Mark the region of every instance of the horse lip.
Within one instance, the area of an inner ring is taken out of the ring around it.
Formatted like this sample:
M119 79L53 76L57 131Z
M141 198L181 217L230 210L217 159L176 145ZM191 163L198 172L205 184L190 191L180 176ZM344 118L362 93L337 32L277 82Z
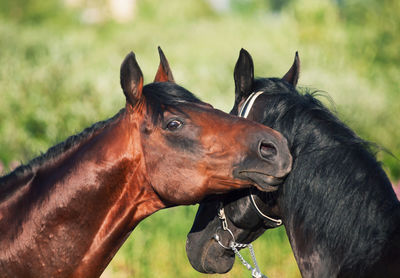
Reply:
M207 274L220 274L227 273L233 266L234 260L235 262L235 258L233 255L233 262L231 266L221 271L221 270L210 269L208 266L207 268L206 259L208 256L209 249L213 246L214 247L220 248L224 250L223 254L229 255L227 254L232 253L234 256L234 252L231 250L224 249L224 248L217 244L214 238L211 238L208 242L204 251L202 252L201 265L203 271L200 271Z
M258 171L246 170L241 170L243 171L239 171L239 176L246 178L250 180L255 183L255 185L259 190L264 191L269 191L267 192L275 191L279 188L276 186L283 183L283 178L281 178L266 174Z

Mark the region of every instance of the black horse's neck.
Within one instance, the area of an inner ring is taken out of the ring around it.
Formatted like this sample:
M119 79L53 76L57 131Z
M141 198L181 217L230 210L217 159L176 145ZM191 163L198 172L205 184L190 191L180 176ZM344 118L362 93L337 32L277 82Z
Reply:
M259 101L253 111L262 111L263 115L253 115L254 118L263 119L263 123L281 132L289 141L294 161L293 169L284 183L279 201L284 222L298 265L304 277L370 277L378 276L382 277L399 276L400 240L400 214L399 203L387 177L371 151L369 144L358 137L317 100L310 94L300 95L294 90L283 93L267 93L263 95L263 101ZM379 270L385 272L374 272Z
M301 153L295 160L294 170L285 182L280 203L285 225L297 260L304 277L312 276L319 277L323 274L329 276L362 277L371 272L374 265L379 264L379 259L384 257L386 252L391 252L391 248L397 245L393 250L397 250L397 258L399 258L400 215L397 201L393 198L392 189L386 178L382 178L381 168L364 162L361 157L368 158L364 151L350 150L346 153L344 148L333 148L329 151L324 151L305 154Z

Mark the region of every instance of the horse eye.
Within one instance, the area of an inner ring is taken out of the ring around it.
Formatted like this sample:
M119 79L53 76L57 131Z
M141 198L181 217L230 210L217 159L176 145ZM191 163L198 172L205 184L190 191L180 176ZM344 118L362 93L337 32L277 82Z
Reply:
M179 129L183 124L180 120L174 119L175 120L171 120L167 125L166 128L171 131L173 131Z

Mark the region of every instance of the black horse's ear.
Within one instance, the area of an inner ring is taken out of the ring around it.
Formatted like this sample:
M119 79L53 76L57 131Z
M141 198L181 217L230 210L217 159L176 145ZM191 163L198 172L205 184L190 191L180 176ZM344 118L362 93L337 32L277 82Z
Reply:
M242 48L240 52L239 57L235 66L234 72L235 88L235 97L236 101L237 101L244 97L247 97L251 92L254 79L254 69L252 57L250 55L246 50Z
M135 58L135 54L132 52L130 52L123 61L121 65L120 74L120 79L121 87L126 97L127 103L134 107L143 96L142 94L143 86L143 75L139 66Z
M168 61L165 56L163 52L159 46L158 45L158 50L160 58L160 63L155 77L154 82L174 82L174 79Z
M298 54L298 53L296 50L295 58L293 63L291 67L287 73L286 73L282 79L288 82L294 86L295 88L298 82L300 71L300 60Z

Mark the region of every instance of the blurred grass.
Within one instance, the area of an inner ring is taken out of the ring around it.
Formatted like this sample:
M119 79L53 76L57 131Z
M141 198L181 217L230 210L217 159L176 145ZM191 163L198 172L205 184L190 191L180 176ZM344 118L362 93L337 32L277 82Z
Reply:
M325 91L334 101L334 106L322 98L329 107L336 109L339 116L363 138L375 142L400 157L400 95L398 82L400 55L400 17L400 2L392 0L382 1L350 1L306 0L292 1L232 0L232 10L221 13L214 12L205 1L190 0L184 1L173 0L167 1L145 0L138 1L136 15L132 22L119 24L110 20L90 25L82 23L80 9L65 9L61 2L49 0L17 0L0 2L0 160L8 165L13 161L25 161L95 122L112 116L124 105L124 98L119 86L119 65L129 51L134 50L147 82L152 82L159 62L156 48L159 44L166 54L177 82L217 108L227 111L232 107L234 87L232 73L240 48L245 47L254 57L256 76L282 76L291 65L295 50L300 51L301 67L300 85ZM204 277L192 269L185 256L185 239L194 217L196 206L175 208L159 212L139 224L106 271L106 277ZM270 277L299 277L298 271L283 229L268 232L255 242L255 248L262 268ZM399 160L387 153L381 151L378 155L391 178L397 181L400 177ZM238 261L232 272L221 277L239 277L249 275Z
M174 208L160 211L143 221L134 231L130 238L123 246L115 257L111 265L103 276L120 278L125 277L203 277L207 275L197 273L191 266L186 257L185 248L185 241L187 232L189 231L193 221L197 206L187 207ZM270 277L299 277L297 266L291 253L290 247L288 244L286 234L283 228L279 228L272 231L265 235L254 243L254 246L259 265L263 272ZM250 272L246 269L237 261L232 271L219 277L251 277ZM247 250L240 251L250 263L251 258Z

